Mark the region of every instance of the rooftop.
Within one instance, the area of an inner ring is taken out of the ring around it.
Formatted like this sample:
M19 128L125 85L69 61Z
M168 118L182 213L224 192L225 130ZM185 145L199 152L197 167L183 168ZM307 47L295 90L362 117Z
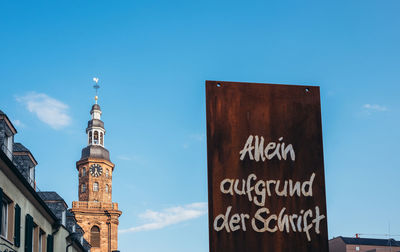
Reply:
M38 192L39 196L45 201L64 201L64 199L57 193L53 191L47 191L43 192Z
M354 245L361 245L380 246L393 246L400 247L400 241L397 241L393 239L383 239L367 238L363 238L345 237L340 236L336 238L341 238L344 242L345 244Z
M30 152L29 149L28 149L23 145L20 143L14 143L13 146L13 151L16 152Z
M89 157L94 158L104 159L110 161L109 152L108 150L101 146L97 145L90 145L82 149L82 151L81 160Z
M5 121L12 132L13 136L14 135L18 132L17 131L14 126L9 119L7 115L8 114L5 114L1 109L0 112L0 119L5 119Z

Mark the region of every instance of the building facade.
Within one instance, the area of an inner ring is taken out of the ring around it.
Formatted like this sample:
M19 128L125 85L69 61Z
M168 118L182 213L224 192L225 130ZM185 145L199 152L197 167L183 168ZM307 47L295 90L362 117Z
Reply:
M76 167L78 171L79 181L79 186L78 193L79 201L73 201L71 210L74 214L79 224L83 229L85 233L84 238L90 242L92 252L109 252L118 250L118 233L119 217L122 213L118 208L118 204L112 201L112 178L115 165L111 162L109 152L104 146L105 140L105 132L104 124L101 118L102 111L97 103L97 95L96 102L92 107L90 112L91 116L86 130L87 138L87 146L82 149L82 154L80 160L76 162Z
M0 153L0 252L51 252L55 251L80 252L85 252L90 250L90 246L83 238L83 231L76 223L74 216L70 216L70 228L67 224L66 214L67 206L65 205L63 210L51 207L53 200L47 201L43 198L47 193L37 191L35 180L35 168L37 163L31 152L24 146L20 143L14 143L14 136L17 132L7 116L0 109L0 143L2 147ZM62 197L57 197L63 201Z

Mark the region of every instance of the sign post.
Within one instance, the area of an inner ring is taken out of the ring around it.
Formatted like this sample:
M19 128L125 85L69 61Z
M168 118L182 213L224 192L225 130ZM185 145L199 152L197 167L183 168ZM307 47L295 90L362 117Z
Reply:
M206 81L207 131L209 218L210 252L247 252L328 251L327 222L323 154L319 87L210 81Z

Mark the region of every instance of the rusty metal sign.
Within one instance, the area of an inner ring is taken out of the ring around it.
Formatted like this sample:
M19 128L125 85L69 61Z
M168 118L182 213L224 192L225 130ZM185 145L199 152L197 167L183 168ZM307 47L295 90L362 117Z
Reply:
M209 231L211 252L249 252L328 251L327 223L323 153L319 86L302 86L206 81L207 125L208 184L209 196Z

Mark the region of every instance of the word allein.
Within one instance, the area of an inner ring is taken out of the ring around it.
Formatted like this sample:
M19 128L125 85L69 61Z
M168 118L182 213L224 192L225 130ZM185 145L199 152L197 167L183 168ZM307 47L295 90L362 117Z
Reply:
M281 160L286 160L289 153L291 161L295 161L295 152L291 143L287 145L283 142L283 137L279 137L278 142L270 142L264 147L264 137L256 135L257 136L250 135L247 140L242 150L239 152L240 156L240 160L243 160L246 156L247 153L250 160L255 160L256 162L270 160L275 157ZM254 139L254 145L252 144ZM254 151L254 156L253 154Z

